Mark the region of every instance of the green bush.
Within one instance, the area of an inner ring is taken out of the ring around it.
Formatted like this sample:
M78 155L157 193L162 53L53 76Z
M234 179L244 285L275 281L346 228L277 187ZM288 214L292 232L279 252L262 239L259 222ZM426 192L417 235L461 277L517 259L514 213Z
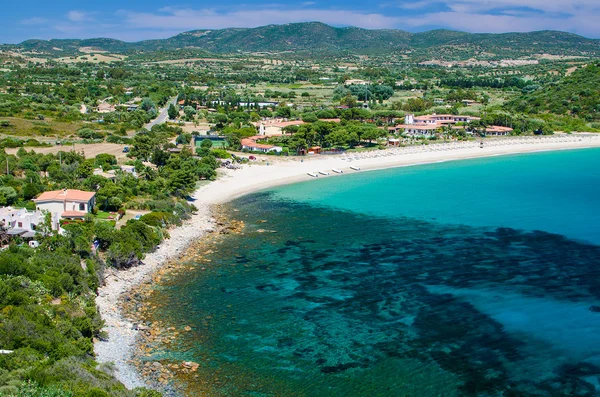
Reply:
M96 131L90 128L81 128L77 133L77 134L80 138L87 139L102 139L104 138L106 134L104 132L100 131Z
M152 212L141 216L140 221L150 226L157 227L165 227L174 222L174 216L172 213L164 212Z
M223 159L227 159L231 158L231 155L227 150L223 149L214 149L209 152L216 158Z

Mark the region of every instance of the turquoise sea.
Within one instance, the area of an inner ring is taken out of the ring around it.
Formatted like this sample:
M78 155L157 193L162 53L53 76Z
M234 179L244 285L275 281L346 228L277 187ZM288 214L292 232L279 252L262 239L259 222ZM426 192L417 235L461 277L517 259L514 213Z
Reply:
M360 173L285 186L242 197L227 205L232 218L246 222L242 234L220 235L211 250L203 252L203 261L184 274L174 275L158 286L153 298L158 307L155 317L179 328L190 324L194 331L182 334L174 345L158 346L149 359L191 360L201 363L200 378L186 378L191 391L220 396L600 396L600 148L466 160Z

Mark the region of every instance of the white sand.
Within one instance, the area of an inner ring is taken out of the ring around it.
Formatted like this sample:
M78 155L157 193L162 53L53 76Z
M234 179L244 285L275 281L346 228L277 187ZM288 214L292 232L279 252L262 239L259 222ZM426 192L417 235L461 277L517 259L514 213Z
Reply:
M329 171L329 176L320 175L319 179L341 176L330 171L334 168L341 169L345 174L387 168L454 160L520 153L593 147L600 147L600 135L576 134L544 137L486 139L483 148L476 142L468 142L393 149L340 156L320 156L281 160L266 157L270 163L254 163L237 170L227 170L222 177L195 192L195 204L199 209L197 214L183 226L170 231L171 238L163 243L155 252L147 255L144 261L145 265L124 271L111 271L106 279L106 285L100 288L96 303L105 322L109 341L94 343L98 362L115 362L117 371L116 377L129 388L144 385L144 381L129 362L135 349L137 332L130 321L122 317L119 306L120 296L134 287L148 280L151 274L168 261L179 257L191 243L214 229L215 225L210 212L211 205L228 201L240 196L269 187L306 180L315 179L307 175L308 172ZM349 166L361 167L361 171L352 171Z

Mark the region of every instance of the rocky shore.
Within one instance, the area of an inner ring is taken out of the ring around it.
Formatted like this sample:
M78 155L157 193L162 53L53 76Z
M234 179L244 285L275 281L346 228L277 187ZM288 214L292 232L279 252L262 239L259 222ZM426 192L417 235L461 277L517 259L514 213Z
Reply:
M143 265L126 270L119 271L112 269L107 269L103 286L99 289L96 301L99 311L105 323L104 329L109 337L104 341L97 340L94 347L98 363L115 363L115 377L129 388L150 386L138 371L131 361L134 353L139 335L147 329L146 325L133 323L123 312L121 299L129 297L123 295L143 283L150 283L153 274L169 261L174 261L181 257L189 246L203 236L216 230L216 221L212 218L210 204L198 200L194 203L199 210L181 226L170 230L170 238L162 243L155 252L148 254L143 261Z
M212 211L217 220L215 232L192 243L177 260L169 262L152 274L151 279L144 282L122 295L121 307L125 317L131 320L138 331L135 352L130 361L146 381L147 386L160 391L167 395L197 395L198 390L186 389L190 384L201 385L201 390L207 390L223 381L217 376L206 374L201 364L189 358L181 360L174 359L171 355L162 355L166 351L177 348L182 338L187 339L191 338L199 343L203 343L205 335L202 329L198 329L187 324L174 324L154 314L170 304L154 297L156 290L155 286L168 284L198 270L204 271L211 265L211 261L205 257L213 252L221 234L240 234L244 228L244 222L228 220L220 210L216 209Z

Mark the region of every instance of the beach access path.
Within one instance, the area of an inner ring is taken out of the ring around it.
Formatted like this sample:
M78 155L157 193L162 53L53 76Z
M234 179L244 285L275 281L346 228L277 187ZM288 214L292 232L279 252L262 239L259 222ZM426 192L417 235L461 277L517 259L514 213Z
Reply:
M300 158L290 158L264 157L265 162L253 162L237 170L224 170L219 179L200 188L192 196L198 212L181 226L170 231L170 239L163 242L155 252L148 254L143 261L144 265L123 271L107 270L105 285L100 288L96 301L101 315L106 324L104 329L108 334L108 341L97 341L94 346L98 363L113 362L116 368L115 376L129 388L146 385L130 361L135 350L138 332L134 324L121 314L120 296L148 280L152 274L162 266L182 255L190 244L208 233L215 231L216 224L211 214L211 206L223 203L252 192L280 185L313 179L307 172L330 171L334 168L343 170L345 174L331 173L320 178L342 177L349 173L464 159L545 151L600 147L600 134L574 134L541 137L522 137L484 140L483 147L476 141L435 144L332 156L307 156ZM360 171L351 170L350 166L360 167Z

